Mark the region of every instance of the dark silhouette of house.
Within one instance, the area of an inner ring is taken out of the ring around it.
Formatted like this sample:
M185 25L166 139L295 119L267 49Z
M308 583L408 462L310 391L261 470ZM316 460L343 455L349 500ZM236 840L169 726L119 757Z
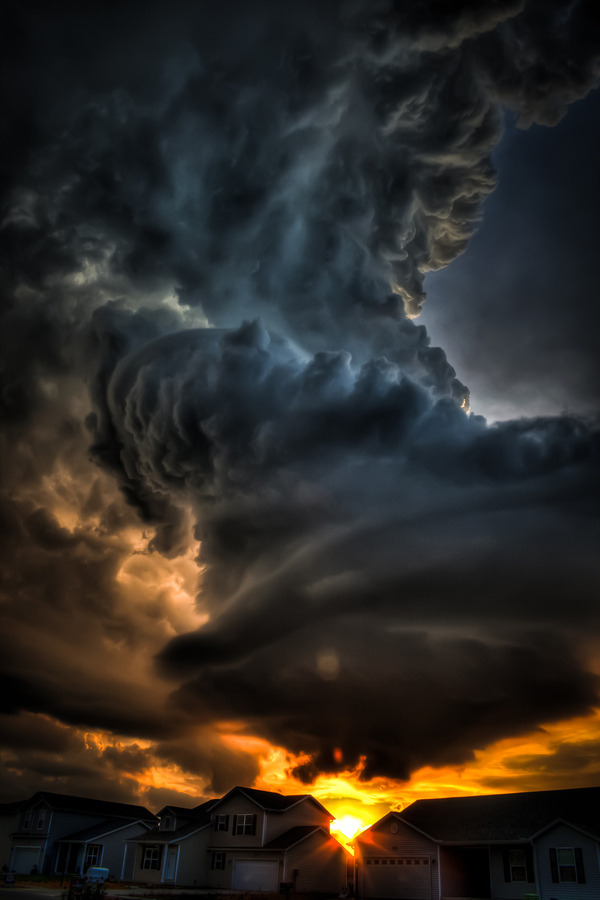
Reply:
M83 873L91 866L106 866L114 878L131 877L131 873L123 872L123 848L125 840L140 835L156 825L157 818L143 806L40 791L27 800L11 805L10 816L3 817L7 858L4 863L11 872L27 874L34 869L41 873Z
M355 839L357 890L361 897L394 898L401 900L436 900L450 898L476 898L480 900L520 900L527 894L538 895L543 900L600 900L600 787L578 789L425 800L419 800L400 812L390 812Z

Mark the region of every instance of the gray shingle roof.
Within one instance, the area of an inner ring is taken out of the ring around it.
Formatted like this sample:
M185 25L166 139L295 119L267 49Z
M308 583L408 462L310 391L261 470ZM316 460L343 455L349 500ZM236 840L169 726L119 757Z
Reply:
M480 842L507 841L523 841L529 839L555 821L561 819L593 834L600 832L600 824L597 812L600 802L600 787L552 791L530 792L441 799L421 800L415 802L398 814L400 818L438 841Z
M27 801L22 804L24 808L32 807L40 802L44 801L54 810L83 813L101 816L108 819L113 818L139 819L156 822L156 818L149 810L142 806L110 801L40 791L36 793Z
M158 816L162 817L171 813L178 817L190 819L195 819L204 817L207 813L218 801L218 799L211 799L195 807L191 808L169 805L160 810Z
M77 842L84 843L106 835L118 830L124 828L136 823L133 821L126 821L119 819L108 820L73 833L59 839L59 842Z
M179 828L171 830L161 830L158 828L152 829L137 838L132 838L133 842L145 844L167 843L182 840L200 830L210 824L210 819L208 816L205 821L198 819L187 823Z

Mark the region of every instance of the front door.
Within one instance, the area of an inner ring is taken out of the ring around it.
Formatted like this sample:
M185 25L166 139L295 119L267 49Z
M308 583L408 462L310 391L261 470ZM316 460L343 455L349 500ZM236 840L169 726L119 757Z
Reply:
M176 877L178 850L177 846L172 847L170 845L167 849L165 867L164 880L174 881Z

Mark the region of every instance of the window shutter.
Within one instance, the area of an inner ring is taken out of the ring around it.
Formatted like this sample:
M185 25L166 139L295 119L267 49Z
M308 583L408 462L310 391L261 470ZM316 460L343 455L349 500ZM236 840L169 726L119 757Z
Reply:
M574 851L576 867L577 882L581 884L586 884L583 862L582 848L574 848Z
M252 822L252 827L251 834L254 835L256 834L256 829L257 815L253 813Z
M556 848L549 848L550 861L551 875L552 879L552 883L559 883L559 878Z
M526 877L528 883L535 883L535 875L533 859L533 849L528 845L525 849L526 859Z
M213 830L216 831L218 830L218 816L219 815L215 814L213 820Z
M233 818L233 828L232 830L234 835L237 834L237 815L234 815Z
M504 878L505 882L510 882L511 878L510 863L509 850L505 849L503 853Z

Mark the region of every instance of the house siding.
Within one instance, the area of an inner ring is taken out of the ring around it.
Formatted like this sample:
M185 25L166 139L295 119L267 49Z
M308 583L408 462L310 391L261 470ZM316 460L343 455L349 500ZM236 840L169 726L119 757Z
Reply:
M89 844L99 844L102 848L102 853L99 864L109 869L109 874L111 878L120 879L122 871L125 845L126 841L143 835L145 831L139 824L132 824L113 833L96 839L90 840Z
M330 822L332 817L318 808L309 798L302 801L283 813L268 813L266 817L265 830L265 845L292 827L300 825L319 825L329 831Z
M577 830L562 824L547 831L537 839L535 849L539 878L541 900L598 900L600 896L599 842ZM581 848L586 883L553 883L550 862L550 848L562 848Z
M44 803L37 803L28 809L33 810L32 827L22 834L27 836L26 840L20 838L14 840L14 845L24 846L28 844L40 844L43 850L43 857L40 864L42 873L50 873L56 870L58 847L56 841L65 836L102 822L103 818L99 816L72 813L52 810ZM35 818L38 809L46 809L46 819L43 829L37 830ZM26 809L21 816L20 828L23 829Z
M437 844L394 817L369 830L356 840L356 858L358 866L358 894L366 898L397 898L401 900L438 900L439 894L437 868ZM398 831L392 831L397 825Z
M135 861L133 875L134 881L143 883L154 884L161 882L164 860L164 855L166 848L163 843L153 843L150 838L147 842L141 843L136 845L135 854ZM158 869L142 869L145 847L160 847L160 860Z
M220 847L236 847L240 848L262 846L262 838L265 813L257 804L240 793L236 794L218 805L213 812L215 816L224 814L229 815L228 832L217 831L213 828L210 842L211 846ZM244 815L247 814L256 815L256 826L255 835L233 835L233 826L234 816ZM281 817L284 825L279 833L287 829L287 819Z
M321 831L307 838L295 847L289 849L285 855L285 867L282 881L293 883L295 891L302 893L314 892L339 894L352 878L352 858L333 837L326 838Z
M179 843L179 859L175 884L185 886L204 886L207 882L207 874L210 863L210 856L207 850L212 834L209 826Z
M490 850L491 884L491 893L494 900L522 900L524 893L536 893L536 882L506 882L504 868L504 852L512 849L516 849L516 845L512 844L510 846L500 847L493 846Z
M12 843L12 834L17 831L21 815L17 812L2 815L0 829L0 866L8 866L10 860Z

